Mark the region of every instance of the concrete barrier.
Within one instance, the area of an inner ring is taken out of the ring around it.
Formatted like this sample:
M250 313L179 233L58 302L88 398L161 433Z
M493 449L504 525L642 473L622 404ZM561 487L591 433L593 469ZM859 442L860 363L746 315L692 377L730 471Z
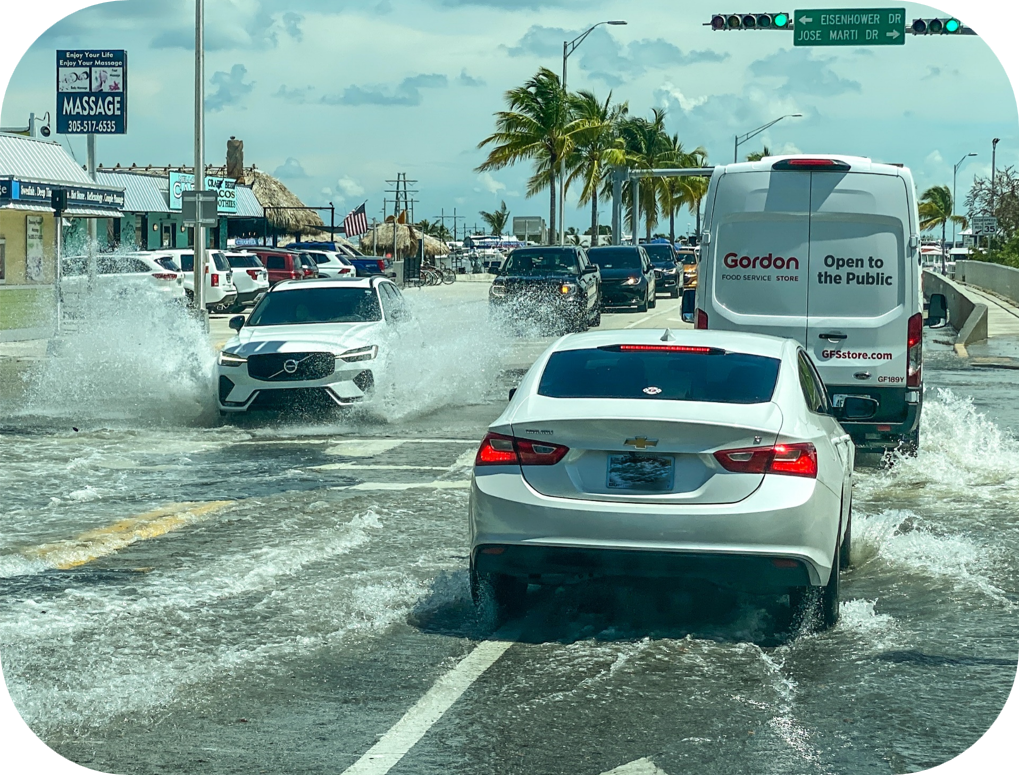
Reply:
M971 343L987 339L987 306L969 297L962 287L942 276L926 270L923 273L923 289L926 300L934 293L940 293L945 296L949 313L949 323L958 333L955 344L965 346Z
M1019 305L1019 269L987 262L965 260L957 262L955 272L955 279L959 281L996 294Z

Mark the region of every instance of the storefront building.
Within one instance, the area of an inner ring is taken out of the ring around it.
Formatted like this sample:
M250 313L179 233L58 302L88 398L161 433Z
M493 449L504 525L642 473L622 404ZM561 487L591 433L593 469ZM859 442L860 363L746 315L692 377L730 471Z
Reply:
M66 194L66 207L62 212L65 225L70 226L77 219L98 218L119 219L124 201L123 188L94 182L59 144L16 135L0 134L0 342L49 337L53 333L56 307L55 279L56 273L56 217L53 207L55 191Z

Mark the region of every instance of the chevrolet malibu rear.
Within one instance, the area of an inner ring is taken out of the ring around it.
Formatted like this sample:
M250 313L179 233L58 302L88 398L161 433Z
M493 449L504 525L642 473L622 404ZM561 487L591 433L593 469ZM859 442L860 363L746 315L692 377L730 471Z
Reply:
M487 590L501 607L522 603L526 584L555 584L597 576L692 579L763 594L820 588L836 594L829 624L837 617L838 559L847 519L853 457L843 430L833 418L814 416L806 406L797 344L792 341L752 335L642 330L577 334L560 339L534 364L478 449L472 481L469 510L471 581L476 600Z

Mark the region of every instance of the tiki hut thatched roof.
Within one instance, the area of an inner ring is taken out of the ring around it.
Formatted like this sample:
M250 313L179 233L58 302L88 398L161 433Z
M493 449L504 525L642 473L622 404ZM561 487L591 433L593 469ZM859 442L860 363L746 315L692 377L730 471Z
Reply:
M248 176L254 195L265 210L266 218L277 230L298 236L323 229L324 223L316 211L299 209L272 209L277 207L294 208L305 208L304 203L275 177L256 169L252 169Z
M417 228L412 229L406 224L395 224L396 255L402 257L415 254L418 249L419 240L424 237L424 252L426 257L431 258L448 254L449 248L445 243L429 235L425 235ZM390 222L376 225L360 238L361 250L379 255L393 252L394 238L394 224Z

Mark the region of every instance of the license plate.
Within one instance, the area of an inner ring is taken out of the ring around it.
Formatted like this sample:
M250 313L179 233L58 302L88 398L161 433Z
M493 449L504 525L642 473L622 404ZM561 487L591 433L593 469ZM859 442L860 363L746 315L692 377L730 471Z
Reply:
M607 480L607 487L611 489L639 490L656 492L671 491L673 487L674 475L674 457L642 455L632 454L610 455L608 459Z

